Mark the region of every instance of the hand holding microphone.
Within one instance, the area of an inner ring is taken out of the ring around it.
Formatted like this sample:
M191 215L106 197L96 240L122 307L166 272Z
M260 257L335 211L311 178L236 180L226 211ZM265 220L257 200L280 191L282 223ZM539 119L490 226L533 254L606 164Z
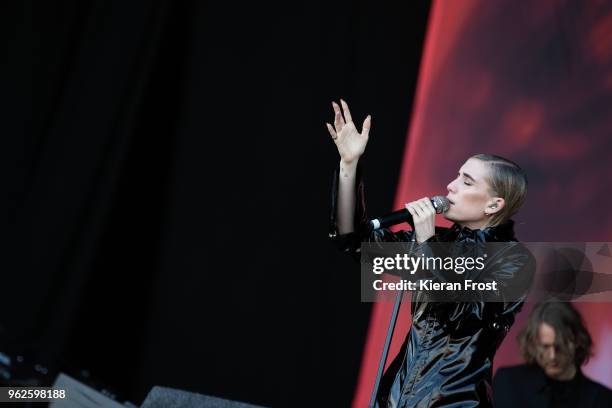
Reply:
M403 222L407 222L414 227L417 242L421 243L432 237L435 233L435 215L441 213L446 212L450 206L448 199L443 196L435 196L430 199L426 197L406 204L405 209L397 211L385 216L370 221L370 225L372 229L376 229L383 228Z

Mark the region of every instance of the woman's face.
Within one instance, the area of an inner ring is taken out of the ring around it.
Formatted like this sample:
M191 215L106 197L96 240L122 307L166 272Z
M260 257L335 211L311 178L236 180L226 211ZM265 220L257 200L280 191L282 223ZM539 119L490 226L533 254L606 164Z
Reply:
M488 165L484 162L477 159L471 158L460 168L456 178L447 185L448 194L447 195L451 205L448 211L444 213L444 217L463 226L473 229L479 229L485 227L490 217L487 213L491 214L500 210L503 206L503 199L497 197L493 197L490 193L490 186L486 180L489 172Z

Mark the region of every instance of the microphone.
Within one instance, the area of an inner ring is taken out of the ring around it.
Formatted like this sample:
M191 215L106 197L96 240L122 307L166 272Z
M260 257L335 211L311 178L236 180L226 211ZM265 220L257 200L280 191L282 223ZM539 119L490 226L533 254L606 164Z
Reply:
M408 210L406 208L396 211L382 217L371 220L369 224L372 230L389 227L403 222L407 222L414 227L412 216ZM448 200L445 196L438 196L431 197L431 202L437 214L445 212L450 208L450 204Z

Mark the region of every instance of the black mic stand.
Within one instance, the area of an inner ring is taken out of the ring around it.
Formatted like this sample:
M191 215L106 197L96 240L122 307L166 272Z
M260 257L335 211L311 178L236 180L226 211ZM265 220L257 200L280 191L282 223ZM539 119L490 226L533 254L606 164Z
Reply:
M369 404L369 408L374 408L376 401L377 394L380 382L383 372L393 334L403 295L404 291L403 289L397 293L393 310L391 318L388 329L384 347L379 364L376 379Z
M388 328L385 342L379 365L375 382L368 407L370 408L374 408L376 403L376 399L379 387L387 357L395 326L397 319L403 296L404 290L402 290L397 293L392 314ZM405 221L414 229L415 228L411 218L410 218ZM370 224L369 231L372 232L372 224ZM411 247L411 252L415 248Z

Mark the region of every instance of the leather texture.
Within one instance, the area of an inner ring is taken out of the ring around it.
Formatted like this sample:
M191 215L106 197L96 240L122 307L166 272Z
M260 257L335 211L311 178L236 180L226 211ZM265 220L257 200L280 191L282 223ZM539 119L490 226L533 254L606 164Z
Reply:
M498 299L494 301L431 302L423 292L414 292L411 301L412 324L399 352L383 375L378 393L376 407L492 407L492 370L495 353L514 322L516 314L520 311L527 295L526 291L519 299L505 300L501 290ZM491 279L497 280L501 287L513 284L515 280L521 280L527 289L534 278L535 259L515 238L513 230L513 221L503 225L477 230L462 228L456 224L449 228L436 228L436 235L420 245L420 250L432 256L431 242L453 242L460 246L469 245L477 251L489 242L506 242L491 261L486 263L482 273ZM338 182L338 168L334 173L332 180L329 236L338 249L359 261L361 242L408 242L415 246L413 231L402 230L398 232L382 229L370 232L367 227L369 219L366 209L362 168L360 164L357 171L356 194L355 233L338 234L336 219ZM449 274L438 271L428 271L439 280L450 279L454 273Z

